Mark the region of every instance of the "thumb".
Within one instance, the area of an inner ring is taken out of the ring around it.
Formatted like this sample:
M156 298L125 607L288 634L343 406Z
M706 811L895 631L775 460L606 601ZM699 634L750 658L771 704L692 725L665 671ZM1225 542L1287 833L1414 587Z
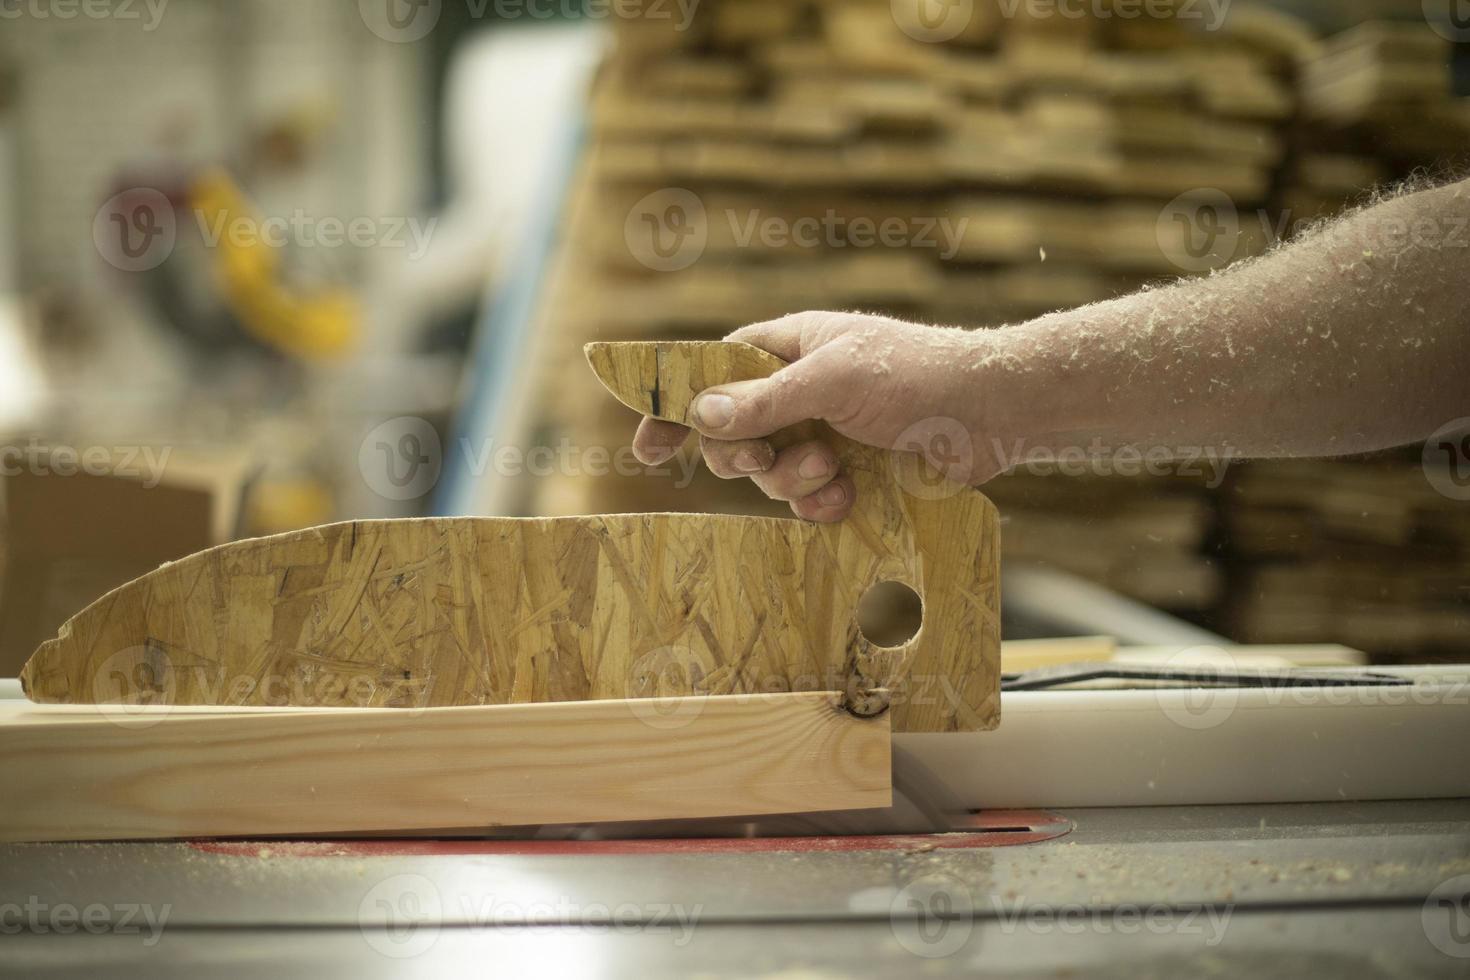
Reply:
M823 347L766 378L720 385L706 390L698 395L692 406L692 424L697 431L712 438L726 440L759 438L802 421L825 418L840 412L852 389L842 382L848 360L834 356L835 348Z

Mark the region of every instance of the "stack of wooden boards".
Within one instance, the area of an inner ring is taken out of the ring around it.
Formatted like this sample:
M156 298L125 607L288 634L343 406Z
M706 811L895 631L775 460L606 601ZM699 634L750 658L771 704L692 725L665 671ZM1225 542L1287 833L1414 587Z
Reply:
M1217 619L1241 639L1284 643L1300 637L1351 644L1384 659L1463 658L1470 619L1470 595L1464 584L1470 549L1463 501L1442 491L1456 482L1444 467L1457 464L1416 448L1374 460L1257 463L1234 468L1220 498L1220 536L1232 586ZM1449 39L1414 13L1413 20L1366 23L1325 40L1301 68L1302 117L1292 137L1292 160L1283 175L1277 226L1284 235L1363 199L1365 189L1424 170L1455 173L1470 153L1470 101L1452 96ZM1455 230L1448 222L1436 232L1470 247L1470 229Z
M1301 120L1295 131L1293 161L1283 176L1282 211L1287 227L1334 213L1382 180L1401 178L1420 166L1446 168L1462 161L1470 146L1470 107L1465 99L1453 97L1450 64L1451 45L1444 35L1417 19L1408 22L1368 22L1328 39L1301 65Z
M993 324L1112 296L1150 277L1180 272L1169 253L1190 231L1158 217L1165 201L1204 188L1218 188L1244 208L1262 206L1283 153L1283 126L1296 107L1289 81L1293 40L1197 30L1195 21L1028 15L1027 3L1005 18L998 4L977 3L964 33L947 43L925 43L906 32L891 3L874 1L727 0L702 6L687 32L654 19L620 21L619 43L592 98L588 199L576 240L586 253L584 305L574 313L586 333L711 333L797 308L857 306L964 324ZM666 267L642 248L644 209L665 215L664 196L694 237L669 224L661 230L685 252ZM886 222L893 234L865 245ZM694 206L668 192L689 190Z
M1290 17L1238 3L1216 24L1201 4L1177 4L1174 16L1105 16L1114 6L977 2L958 24L909 16L924 5L871 0L707 0L683 30L675 17L616 18L616 40L591 97L588 146L536 332L535 360L545 367L521 435L528 441L625 452L634 420L597 393L563 385L587 340L716 337L742 324L804 309L857 309L932 322L991 327L1118 295L1151 281L1207 271L1263 250L1299 223L1339 210L1371 185L1438 158L1465 135L1463 105L1450 97L1447 43L1423 22L1367 26L1325 41ZM1291 625L1252 606L1260 582L1273 582L1271 603L1291 604L1314 579L1306 570L1336 558L1333 527L1291 556L1234 546L1228 532L1255 519L1251 494L1197 474L1076 479L1020 473L986 487L1005 513L1006 558L1055 564L1255 642L1333 640L1384 652L1422 654L1420 644L1379 644L1344 619L1319 616ZM500 502L507 512L554 514L651 510L780 513L743 486L674 464L661 475L567 472L507 484ZM1223 199L1239 219L1229 235L1216 236L1206 222ZM1406 539L1390 560L1411 577L1422 554ZM1358 471L1340 462L1311 472L1326 484ZM1278 468L1258 464L1250 481L1270 485ZM1405 107L1436 122L1402 126ZM1414 620L1421 606L1404 599L1398 615Z
M986 484L984 490L1001 508L1003 553L1008 561L1045 564L1083 577L1151 605L1178 611L1213 610L1227 594L1223 563L1206 549L1213 544L1216 517L1209 485L1215 482L1213 471L1202 468L1196 475L1181 465L1173 465L1165 476L1152 477L1146 474L1079 476L1058 475L1043 470L1013 473Z
M1467 572L1470 568L1470 532L1464 500L1447 497L1427 482L1417 454L1410 461L1383 460L1351 466L1333 462L1307 461L1239 466L1227 485L1223 511L1236 579L1228 615L1240 640L1290 642L1297 638L1345 643L1384 658L1412 659L1441 652L1463 661L1470 614Z

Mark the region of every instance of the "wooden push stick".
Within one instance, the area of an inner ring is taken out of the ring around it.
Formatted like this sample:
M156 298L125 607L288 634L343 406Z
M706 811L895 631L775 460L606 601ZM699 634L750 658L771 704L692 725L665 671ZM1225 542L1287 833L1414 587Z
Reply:
M851 515L840 524L822 525L780 520L761 522L763 546L790 559L806 581L825 580L828 604L820 621L827 633L810 635L809 641L847 652L842 667L850 709L869 714L893 704L895 731L983 730L998 725L1000 665L999 529L995 506L978 491L945 480L914 453L881 450L846 438L820 422L811 422L785 430L770 439L778 448L819 437L831 446L856 487L857 501ZM694 396L713 385L769 376L786 365L778 357L751 345L727 342L588 343L586 355L602 383L624 404L643 414L688 425ZM924 618L918 633L900 647L883 649L868 642L855 623L857 603L869 586L880 581L899 581L919 593ZM799 616L804 611L769 594L773 613Z
M999 539L994 506L975 490L945 482L912 453L879 451L824 431L858 490L855 512L838 525L816 525L797 520L697 514L616 515L542 519L450 518L351 522L227 544L164 566L104 596L68 621L28 662L20 679L37 702L399 707L497 704L804 690L841 690L847 710L870 717L891 708L893 731L928 732L991 729L999 716ZM599 377L627 406L683 422L694 396L709 385L759 377L782 367L780 359L742 343L591 344L587 355ZM923 597L923 625L908 643L891 649L870 644L855 623L858 601L871 584L902 581ZM802 438L824 427L814 424L784 438Z
M890 804L890 730L885 719L859 719L842 710L840 693L814 693L395 710L204 709L153 707L48 708L18 702L0 703L0 776L6 784L7 804L0 808L0 841L143 839L220 836L304 835L747 815L879 807Z

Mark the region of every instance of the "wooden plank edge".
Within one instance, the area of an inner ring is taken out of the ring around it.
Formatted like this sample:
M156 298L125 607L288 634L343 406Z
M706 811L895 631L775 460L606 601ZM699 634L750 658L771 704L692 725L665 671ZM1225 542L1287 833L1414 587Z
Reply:
M864 720L843 711L839 692L808 692L436 708L264 710L203 715L164 707L96 706L90 720L73 709L64 723L44 720L47 709L26 703L0 705L0 772L10 802L0 810L0 840L9 842L302 835L751 815L881 807L891 805L890 713Z

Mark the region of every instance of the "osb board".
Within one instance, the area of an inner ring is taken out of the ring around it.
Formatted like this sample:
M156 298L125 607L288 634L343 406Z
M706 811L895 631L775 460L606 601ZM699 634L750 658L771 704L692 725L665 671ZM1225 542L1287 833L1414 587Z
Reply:
M837 452L857 486L861 507L839 525L816 525L791 519L688 514L638 514L545 519L459 518L354 522L232 543L171 563L105 596L69 621L56 639L43 644L21 674L29 696L39 702L82 703L150 699L172 704L355 706L441 706L804 690L841 690L850 710L867 716L893 708L895 731L988 729L998 721L999 539L994 505L972 489L937 485L911 454L880 452L840 441ZM627 402L661 392L660 415L681 419L695 393L712 384L766 374L781 362L744 344L610 345L636 351L624 372L603 365L598 374ZM856 607L869 586L887 579L910 585L924 599L923 625L905 646L875 647L857 629ZM694 368L680 356L692 351L701 359Z

